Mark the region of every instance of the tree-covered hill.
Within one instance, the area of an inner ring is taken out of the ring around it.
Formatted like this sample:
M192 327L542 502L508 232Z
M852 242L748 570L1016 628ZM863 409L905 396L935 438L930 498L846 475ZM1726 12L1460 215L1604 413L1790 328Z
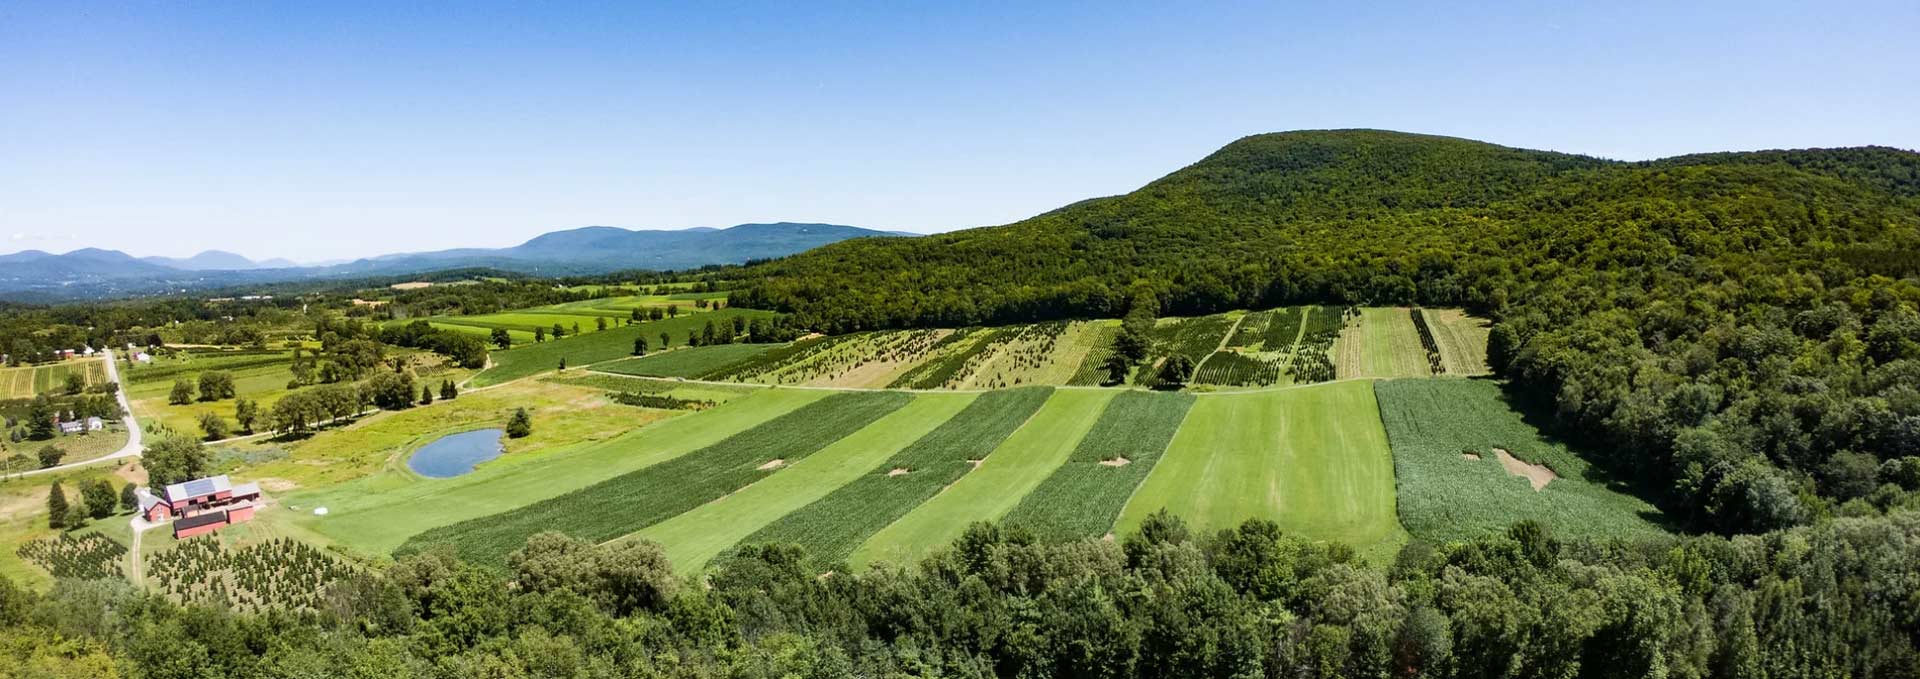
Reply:
M1158 313L1185 314L1293 303L1465 305L1495 318L1491 360L1518 388L1553 404L1562 423L1603 443L1705 525L1727 530L1762 529L1803 522L1857 499L1852 512L1909 501L1882 469L1920 451L1920 153L1878 148L1721 153L1631 164L1464 140L1368 130L1271 133L1241 139L1200 161L1126 195L1080 202L1018 223L922 238L849 241L755 267L752 287L734 303L793 312L797 323L832 333L882 327L971 325L1070 317L1118 316L1141 304Z

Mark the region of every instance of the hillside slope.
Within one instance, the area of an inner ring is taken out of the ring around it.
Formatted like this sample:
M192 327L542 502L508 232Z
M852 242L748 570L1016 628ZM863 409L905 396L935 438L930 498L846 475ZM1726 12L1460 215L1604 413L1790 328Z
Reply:
M1597 443L1706 527L1734 531L1795 525L1876 492L1869 511L1911 501L1905 490L1879 491L1906 462L1920 463L1920 204L1920 153L1878 148L1723 153L1628 164L1448 138L1366 130L1272 133L1241 139L1190 166L1125 195L1078 203L1013 224L915 239L844 242L755 267L752 286L735 304L790 311L800 323L828 332L887 327L948 327L1072 317L1114 317L1136 304L1179 315L1298 303L1469 306L1495 318L1488 359L1522 394L1548 403L1565 431Z

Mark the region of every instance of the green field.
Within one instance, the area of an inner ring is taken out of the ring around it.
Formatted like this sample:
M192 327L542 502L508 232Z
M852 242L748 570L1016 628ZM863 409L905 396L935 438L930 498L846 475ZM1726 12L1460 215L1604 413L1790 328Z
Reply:
M531 536L548 529L595 542L613 539L667 519L738 490L778 470L775 461L796 462L910 402L911 396L896 392L847 392L832 394L697 450L543 501L427 531L410 539L399 551L414 551L436 543L451 544L459 555L476 563L500 565Z
M1184 420L1195 398L1187 394L1132 391L1120 392L1106 406L1099 419L1077 443L1070 458L1029 491L1005 518L1007 522L1026 526L1041 536L1056 539L1072 539L1101 536L1111 531L1123 508L1144 478L1153 470ZM1128 463L1116 464L1123 457Z
M904 565L953 541L974 521L997 521L1068 459L1075 446L1095 424L1115 392L1088 390L1057 390L1031 418L961 478L866 540L848 559L857 568L880 560Z
M654 349L661 349L658 336L663 332L669 335L672 347L686 344L689 332L700 332L707 322L730 323L734 317L755 318L771 318L773 313L753 310L723 309L700 314L688 314L672 319L666 319L613 328L603 332L593 332L535 344L523 345L490 354L493 366L476 375L471 382L475 386L488 386L556 369L563 357L571 368L631 356L634 340L645 336Z
M38 394L59 392L64 389L68 374L80 374L89 386L101 384L107 381L103 359L89 359L76 359L42 365L0 369L0 400L15 399L28 399Z
M917 394L912 402L868 426L744 489L639 531L636 536L663 544L673 564L682 571L693 571L764 526L823 497L830 492L862 476L955 415L972 402L976 394L958 393L950 394Z
M157 423L175 431L193 434L199 433L198 419L202 413L212 413L232 421L236 402L232 399L176 405L168 403L168 396L175 379L197 380L199 373L216 370L229 371L233 376L236 396L257 402L264 412L290 391L287 386L292 377L290 352L257 352L248 350L234 353L186 353L173 358L159 359L148 365L121 368L123 378L129 383L127 395L136 413L149 423Z
M1362 377L1385 378L1430 376L1431 372L1426 353L1407 308L1370 308L1363 308L1357 322L1350 322L1341 335L1334 349L1338 378Z
M1341 541L1373 556L1390 556L1406 536L1396 519L1394 465L1369 382L1352 381L1268 391L1199 396L1164 456L1124 508L1116 533L1133 532L1147 515L1165 507L1183 518L1197 533L1235 527L1250 518L1272 519L1287 531L1312 539Z
M411 537L428 530L513 510L690 453L827 397L827 392L761 390L711 410L682 415L627 431L605 440L567 444L526 456L509 453L464 475L445 479L427 479L404 470L400 455L381 458L385 471L350 482L289 494L284 500L295 512L294 523L365 556L390 553ZM433 438L416 435L389 449L410 450ZM328 516L312 516L313 507L329 507ZM536 436L549 426L536 425Z
M1047 388L1025 388L984 393L972 401L966 409L863 475L746 538L748 543L792 543L802 545L817 563L832 564L846 558L870 536L907 513L973 469L975 460L982 460L1032 417L1054 391Z
M646 356L616 361L594 367L599 371L641 376L697 378L764 355L770 350L783 345L771 344L732 344L686 348L656 352Z
M1400 521L1413 536L1434 540L1465 538L1499 531L1522 519L1537 519L1568 536L1644 536L1661 532L1664 519L1656 508L1623 490L1565 446L1542 435L1506 401L1498 383L1486 380L1439 378L1374 382L1397 472ZM1497 458L1496 449L1508 451L1515 459L1545 465L1559 476L1536 491L1527 479L1508 473Z

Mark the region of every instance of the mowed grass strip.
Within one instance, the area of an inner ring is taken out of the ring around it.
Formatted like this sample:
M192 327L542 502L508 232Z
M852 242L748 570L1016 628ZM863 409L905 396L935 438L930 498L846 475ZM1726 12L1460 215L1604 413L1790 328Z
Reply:
M734 493L639 531L629 538L649 539L664 546L673 565L683 572L695 572L714 557L762 527L814 501L866 473L964 409L977 395L969 393L916 395L914 401L835 443Z
M913 397L898 392L855 392L834 394L699 450L562 495L514 510L429 531L409 540L401 552L417 550L436 543L451 544L462 557L481 564L500 565L533 534L551 529L594 542L609 540L646 527L731 493L775 471L766 464L774 459L796 462L905 405Z
M981 393L966 409L860 477L743 539L745 544L790 543L802 545L819 564L832 565L844 560L865 540L973 469L972 460L982 460L1035 413L1053 392L1051 388L1033 387Z
M698 378L762 356L772 349L784 345L770 344L730 344L676 349L667 351L657 351L646 356L616 361L596 367L598 371L645 376Z
M1409 309L1402 307L1381 308L1370 307L1362 309L1358 325L1348 327L1342 334L1336 351L1339 357L1338 376L1388 378L1429 376L1431 372L1424 347L1412 322Z
M1069 459L1077 444L1097 422L1116 392L1100 390L1057 390L1028 421L983 459L978 467L866 540L848 559L855 568L878 561L909 564L958 538L970 522L998 520Z
M1471 316L1461 309L1425 309L1425 315L1441 352L1443 361L1449 375L1464 376L1489 375L1491 371L1487 363L1487 344L1491 325L1488 320Z
M1116 533L1135 531L1145 517L1163 507L1184 518L1196 531L1207 532L1233 527L1253 517L1273 520L1286 530L1311 539L1341 541L1372 557L1389 557L1405 539L1395 512L1395 482L1392 456L1369 382L1357 381L1261 392L1199 396L1165 455L1126 506Z
M1125 391L1113 397L1089 432L1077 442L1070 458L1023 497L1004 519L1007 523L1024 525L1044 538L1063 540L1102 536L1110 531L1131 496L1160 460L1196 398L1190 394L1134 391ZM1121 457L1127 460L1125 465L1116 464Z
M728 308L720 310L612 328L529 345L520 345L510 349L490 353L494 366L474 376L472 386L488 386L556 369L562 357L571 368L630 356L635 338L644 337L658 350L660 333L668 333L673 346L684 346L689 332L700 332L707 322L731 324L733 317L772 318L772 312Z
M1453 378L1388 380L1374 384L1397 470L1400 520L1415 537L1433 540L1462 539L1500 531L1519 521L1532 518L1548 525L1558 534L1583 537L1638 537L1660 533L1665 519L1654 506L1630 494L1561 443L1547 438L1527 422L1524 414L1509 404L1496 381ZM1528 479L1508 473L1497 457L1496 447L1523 461L1547 466L1558 476L1536 491Z
M389 554L411 537L429 530L512 510L693 452L831 395L828 391L760 390L718 407L655 422L602 441L504 455L464 475L445 479L428 479L404 470L404 458L395 458L384 471L348 482L301 490L281 498L285 504L302 508L329 507L328 516L291 512L293 522L355 552L369 556ZM443 434L430 418L434 409L418 408L350 429L324 431L306 445L335 445L329 439L341 438L340 447L381 448L389 438L407 442L401 446L417 447ZM484 401L497 391L461 396L458 405ZM539 400L518 395L522 387L514 386L510 399ZM563 433L535 430L535 438ZM260 473L279 474L269 467Z

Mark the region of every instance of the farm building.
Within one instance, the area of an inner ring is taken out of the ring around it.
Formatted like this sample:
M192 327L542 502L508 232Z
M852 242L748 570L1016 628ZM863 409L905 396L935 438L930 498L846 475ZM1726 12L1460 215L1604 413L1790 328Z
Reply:
M85 429L88 431L99 431L105 428L104 422L101 417L94 416L88 416L85 421Z
M142 516L150 522L173 520L175 538L182 538L212 532L223 526L250 520L260 501L261 493L257 484L232 485L227 475L221 475L168 485L161 496L156 496L149 488L136 489Z
M57 424L62 434L67 435L83 433L85 425L79 421L62 421Z

